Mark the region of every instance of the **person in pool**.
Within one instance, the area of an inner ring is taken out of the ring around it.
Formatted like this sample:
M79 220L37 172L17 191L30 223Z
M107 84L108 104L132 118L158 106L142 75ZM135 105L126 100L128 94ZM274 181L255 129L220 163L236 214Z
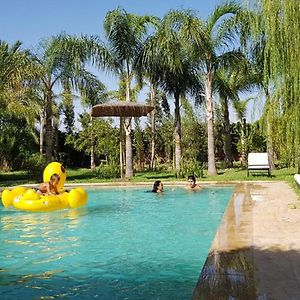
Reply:
M196 183L196 179L194 175L190 175L189 177L188 175L188 186L186 187L188 190L195 191L200 191L202 188L198 185Z
M54 174L50 177L50 181L48 182L41 183L38 188L38 193L44 195L54 195L59 194L58 189L57 191L57 186L60 180L60 176L58 174Z
M163 184L160 180L156 180L158 181L155 181L153 187L152 192L157 193L162 193L163 191Z

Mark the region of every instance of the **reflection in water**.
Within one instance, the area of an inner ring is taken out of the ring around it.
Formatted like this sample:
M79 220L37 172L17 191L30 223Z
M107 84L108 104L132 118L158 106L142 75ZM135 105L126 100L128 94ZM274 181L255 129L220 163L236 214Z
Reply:
M12 212L1 217L0 222L2 228L1 251L8 260L18 262L13 268L17 272L23 268L26 268L28 258L33 258L30 263L30 267L34 270L39 270L33 266L41 265L39 268L45 269L45 273L38 277L45 278L54 272L48 269L48 265L57 263L64 258L70 257L76 253L77 249L80 245L79 238L77 231L80 226L81 218L88 213L85 209L72 209L51 213L34 213ZM36 277L36 275L31 274L23 276L17 280L27 280L27 276L31 276ZM8 267L12 268L9 262L3 261L4 271L6 262ZM62 219L68 220L63 227ZM19 256L21 252L23 256Z
M6 295L17 295L20 288L26 300L26 290L40 290L40 297L43 298L47 289L49 294L49 285L52 282L59 282L59 278L64 274L67 262L78 253L81 246L78 230L81 225L81 221L87 213L87 208L80 208L47 213L28 213L12 211L7 212L0 217L1 231L1 252L3 256L0 273L0 286L5 287ZM59 291L53 293L57 296L63 297ZM27 270L26 274L23 273Z
M204 299L211 300L220 299L236 299L243 300L256 299L256 286L254 278L253 253L249 248L244 250L236 250L228 252L223 252L215 251L210 253L202 270L202 272L197 285L194 291L193 300Z

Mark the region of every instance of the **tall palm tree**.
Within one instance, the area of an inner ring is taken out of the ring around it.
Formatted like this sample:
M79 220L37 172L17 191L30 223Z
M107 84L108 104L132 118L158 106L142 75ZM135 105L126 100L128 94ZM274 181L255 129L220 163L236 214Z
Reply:
M145 73L149 76L152 88L152 99L155 99L155 92L158 85L167 93L173 96L174 100L174 129L175 151L175 169L177 173L179 172L182 153L181 148L181 126L180 103L180 99L185 97L186 93L190 92L196 81L195 72L188 53L188 49L186 45L182 40L177 29L176 11L170 11L164 18L154 34L148 39L143 52L142 64L145 66Z
M142 83L145 79L149 81L150 89L150 103L154 108L151 113L151 148L150 169L154 170L155 166L156 136L156 117L157 109L156 111L157 102L156 100L158 92L158 88L161 75L162 71L161 58L158 52L152 48L156 45L155 41L156 35L155 33L148 37L140 51L138 57L136 67L137 65L137 74L138 80ZM155 25L156 31L160 25L161 27L161 20L157 19Z
M215 158L214 125L213 102L212 91L213 93L213 82L216 71L221 67L227 66L229 62L238 61L239 59L234 50L234 43L233 39L234 35L229 34L228 26L232 24L231 19L242 9L235 2L229 2L222 5L217 6L213 12L206 21L199 19L191 12L178 12L177 17L179 31L182 37L191 48L194 55L194 61L197 65L200 72L204 75L205 87L205 103L207 123L208 149L208 175L213 175L217 174Z
M54 137L53 118L53 110L55 91L54 93L55 87L79 88L85 85L86 80L90 79L86 75L87 73L84 67L84 63L88 58L88 54L84 41L80 41L76 38L62 34L51 38L43 42L34 57L41 74L40 87L44 105L44 114L41 115L45 117L45 156L47 162L51 161L53 156ZM43 127L41 125L41 131L43 131ZM44 136L42 132L40 136Z
M147 33L148 25L155 22L155 18L148 16L140 16L126 12L125 10L118 8L107 13L104 22L104 28L108 44L106 48L107 49L106 53L109 58L109 62L106 66L120 76L125 76L125 81L126 85L125 92L125 98L127 102L131 101L130 93L132 80L135 74L136 62L137 55L143 45ZM126 139L126 152L125 159L126 163L125 177L133 177L133 171L132 147L131 132L131 118L126 118L124 124Z

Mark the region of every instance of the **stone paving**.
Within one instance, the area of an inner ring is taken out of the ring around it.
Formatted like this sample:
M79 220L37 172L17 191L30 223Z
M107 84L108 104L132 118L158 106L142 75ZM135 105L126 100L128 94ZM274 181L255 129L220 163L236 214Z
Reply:
M228 206L219 229L212 246L210 254L203 269L192 299L300 299L300 209L291 209L291 203L300 203L296 195L285 182L259 182L251 183L238 183L235 192Z

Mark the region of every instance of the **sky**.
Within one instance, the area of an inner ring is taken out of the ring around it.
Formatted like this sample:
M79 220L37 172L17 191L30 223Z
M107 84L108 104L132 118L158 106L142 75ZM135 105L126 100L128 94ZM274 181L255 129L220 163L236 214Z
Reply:
M104 18L107 12L118 7L124 8L127 12L142 15L148 14L163 17L170 9L191 9L196 11L200 17L205 19L222 0L172 0L168 1L164 0L149 0L145 1L131 0L84 0L2 0L0 14L0 40L4 40L10 44L18 40L22 42L24 48L28 48L34 50L41 41L51 36L59 34L63 32L73 35L79 35L84 34L100 36L101 40L105 40L102 29ZM110 89L116 89L118 80L111 75L101 72L96 72L99 79Z
M207 17L213 10L215 6L221 2L217 0L194 0L190 1L182 0L173 0L169 1L159 0L136 1L132 0L107 0L105 1L89 0L12 0L8 1L2 0L0 14L0 38L8 42L13 42L20 39L26 47L34 47L41 39L64 32L77 35L84 34L93 34L102 36L102 26L104 18L107 12L118 7L123 8L129 12L142 15L149 14L162 17L171 9L192 9L197 11L201 17Z

